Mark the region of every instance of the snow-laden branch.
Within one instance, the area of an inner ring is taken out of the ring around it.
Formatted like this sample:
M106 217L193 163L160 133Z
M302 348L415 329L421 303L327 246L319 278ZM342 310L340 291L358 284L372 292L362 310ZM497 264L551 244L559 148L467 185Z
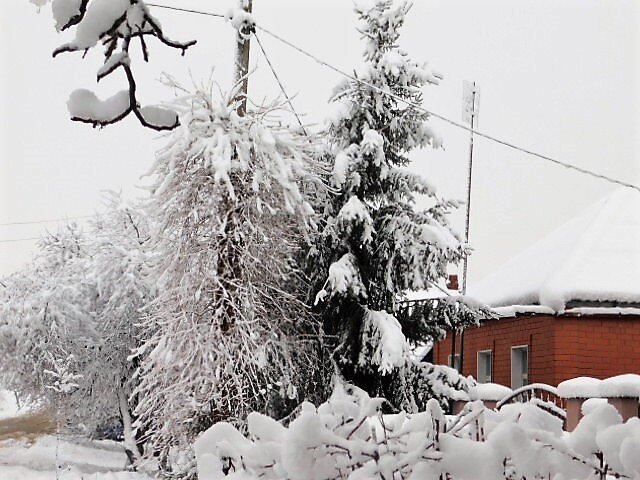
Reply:
M82 122L101 127L115 123L133 113L143 126L158 131L175 129L179 123L177 114L169 109L158 107L142 107L137 97L137 86L130 61L130 49L133 40L138 40L145 62L149 57L146 37L154 37L166 46L180 50L183 55L197 41L181 42L175 41L166 36L158 21L150 13L143 0L53 0L52 8L57 30L62 31L75 28L75 36L71 41L56 48L53 53L54 57L62 53L81 51L86 52L101 43L104 48L104 63L97 71L97 80L99 81L119 70L123 71L128 85L127 96L121 92L105 100L100 100L92 92L83 89L73 92L68 102L68 107L72 120ZM37 5L42 6L47 0L35 0Z

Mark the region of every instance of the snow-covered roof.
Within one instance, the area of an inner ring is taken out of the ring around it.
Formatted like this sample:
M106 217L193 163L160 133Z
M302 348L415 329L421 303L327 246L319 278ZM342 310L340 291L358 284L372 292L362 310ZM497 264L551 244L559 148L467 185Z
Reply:
M629 188L621 188L592 205L580 214L506 263L479 283L471 286L469 292L472 297L493 307L500 307L507 312L522 313L537 310L541 312L588 314L601 313L598 307L612 309L619 314L638 314L640 302L640 192Z

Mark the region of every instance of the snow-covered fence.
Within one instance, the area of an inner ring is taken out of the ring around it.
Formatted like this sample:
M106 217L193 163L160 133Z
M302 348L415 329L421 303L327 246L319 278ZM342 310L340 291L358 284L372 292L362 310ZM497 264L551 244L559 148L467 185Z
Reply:
M566 429L570 431L574 429L583 415L583 403L589 399L601 399L614 406L624 421L634 417L638 417L640 412L640 375L632 374L624 374L601 380L589 377L578 377L559 383L558 392L567 401L567 418Z
M477 384L469 388L468 398L454 402L453 413L459 413L468 401L482 401L486 408L500 410L503 406L513 403L529 402L562 420L567 431L572 431L583 416L582 406L587 399L600 399L614 406L624 421L634 417L638 417L640 413L640 375L630 374L625 374L601 380L589 377L579 377L562 382L557 388L549 385L537 383L523 386L513 391L507 387L491 383Z
M464 408L469 401L481 401L487 409L495 409L497 404L502 400L510 396L514 392L509 388L499 384L489 382L487 383L477 383L469 387L467 393L461 392L462 399L457 399L453 401L452 412L455 415L459 414Z
M495 406L498 410L504 405L511 403L522 402L530 402L565 422L567 417L566 406L566 400L560 396L557 388L546 384L534 383L516 389L496 403Z
M479 401L469 402L457 416L445 416L437 401L429 401L426 411L415 414L381 415L380 408L384 400L370 398L360 390L348 392L338 386L330 400L317 408L307 403L303 404L296 418L286 427L268 417L253 412L248 419L248 437L226 422L218 423L202 434L195 445L199 480L241 479L246 480L269 479L312 480L405 479L446 478L452 480L472 480L570 478L574 479L613 478L640 478L640 420L635 418L623 423L622 418L613 406L607 403L590 401L585 404L585 415L573 432L563 432L561 420L531 403L506 404L498 411L486 409Z

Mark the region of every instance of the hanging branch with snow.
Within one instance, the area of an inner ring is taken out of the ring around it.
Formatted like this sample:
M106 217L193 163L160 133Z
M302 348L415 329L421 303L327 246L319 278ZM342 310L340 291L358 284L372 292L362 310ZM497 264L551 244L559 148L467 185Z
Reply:
M97 82L117 71L123 71L129 88L119 92L104 100L99 99L92 91L84 89L75 90L71 95L67 104L72 120L82 122L101 127L118 122L132 113L144 127L159 131L175 129L178 124L178 115L173 111L159 106L141 106L137 94L137 86L131 63L131 49L137 40L145 63L150 59L146 38L153 37L166 46L179 50L183 54L197 41L179 42L168 38L156 18L151 15L143 0L53 0L52 9L58 32L75 28L75 39L56 48L53 53L54 57L62 53L80 51L86 53L100 43L104 48L104 62L97 72ZM35 0L37 5L42 5L44 0Z
M217 96L211 84L180 101L181 126L173 132L168 146L159 153L153 172L155 182L150 207L158 219L151 237L156 255L151 274L158 279L158 297L146 307L143 324L146 340L134 355L141 363L135 395L140 399L136 411L139 426L152 448L148 451L168 463L173 449L188 449L195 436L218 420L241 424L252 409L285 414L288 403L293 407L313 389L318 343L317 327L301 293L308 288L294 261L314 215L301 186L307 182L317 185L314 139L297 133L279 123L280 103L237 114L235 95ZM166 465L174 474L190 476L177 466Z

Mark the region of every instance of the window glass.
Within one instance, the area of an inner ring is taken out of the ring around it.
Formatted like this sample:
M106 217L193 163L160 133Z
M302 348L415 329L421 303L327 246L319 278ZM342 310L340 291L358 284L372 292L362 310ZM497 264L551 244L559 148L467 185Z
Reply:
M528 376L528 346L518 346L516 347L512 347L511 352L511 388L514 389L519 388L529 383Z
M486 351L479 351L477 355L477 378L478 382L483 383L487 383L492 381L492 350Z

